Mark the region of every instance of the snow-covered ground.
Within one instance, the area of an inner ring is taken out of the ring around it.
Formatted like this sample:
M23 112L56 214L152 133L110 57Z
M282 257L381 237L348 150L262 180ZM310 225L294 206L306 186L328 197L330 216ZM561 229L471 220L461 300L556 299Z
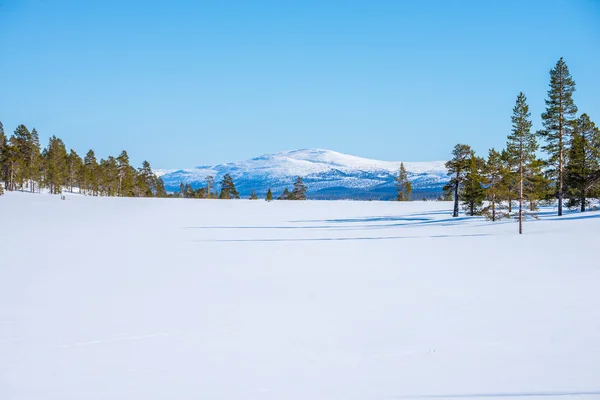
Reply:
M548 210L540 221L526 222L524 236L518 236L515 222L492 223L478 218L451 218L449 202L288 202L94 198L75 195L62 202L58 196L8 193L0 198L0 398L4 400L29 399L61 400L74 399L269 399L278 400L525 397L529 399L570 398L600 398L600 269L598 239L600 211L555 218Z

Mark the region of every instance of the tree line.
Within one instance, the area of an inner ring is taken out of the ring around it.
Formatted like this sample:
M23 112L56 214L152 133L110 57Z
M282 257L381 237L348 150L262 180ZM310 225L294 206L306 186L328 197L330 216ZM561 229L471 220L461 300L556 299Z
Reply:
M235 186L233 179L229 174L225 174L220 184L220 191L215 188L215 181L213 176L207 176L205 186L195 189L188 183L180 182L179 189L169 196L173 197L192 198L201 199L239 199L240 195ZM297 177L290 192L289 188L285 188L277 200L307 200L306 193L307 189L302 177ZM265 201L273 201L273 194L270 187L265 196ZM258 195L253 188L249 200L258 200Z
M512 126L505 148L501 150L490 149L486 158L480 157L467 144L457 144L452 151L452 157L446 164L450 181L444 189L445 195L454 198L453 216L458 217L460 203L468 215L484 215L493 221L508 217L516 217L519 222L519 232L522 233L522 221L531 216L535 217L540 202L557 202L557 215L563 215L563 204L570 209L578 208L582 213L591 205L590 199L600 196L600 131L585 112L579 115L573 97L575 82L562 57L550 72L550 85L545 102L546 107L541 116L543 129L533 133L531 116L526 96L521 92L517 97L511 118ZM539 150L543 151L545 158L538 156Z
M30 131L25 125L19 125L10 137L6 136L2 123L0 121L0 180L4 182L4 189L11 191L18 190L36 192L45 187L51 194L60 194L65 190L72 192L76 189L83 194L95 196L150 197L167 197L163 181L154 174L149 163L144 161L141 167L137 169L130 165L128 154L124 149L118 157L111 156L98 161L93 150L89 150L82 159L73 148L68 153L64 142L55 136L50 137L47 146L41 149L38 132L35 128ZM0 193L4 190L0 184Z

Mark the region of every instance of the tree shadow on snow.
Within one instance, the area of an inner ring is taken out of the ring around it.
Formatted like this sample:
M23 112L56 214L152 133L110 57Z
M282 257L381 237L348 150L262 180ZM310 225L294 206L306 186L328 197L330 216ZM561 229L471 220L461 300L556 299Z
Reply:
M369 237L345 237L323 238L277 238L255 239L217 239L197 240L194 242L201 242L205 243L212 242L303 242L326 241L360 241L383 240L417 239L429 238L433 239L459 237L472 237L491 236L488 234L462 234L458 235L441 235L419 236L391 236Z

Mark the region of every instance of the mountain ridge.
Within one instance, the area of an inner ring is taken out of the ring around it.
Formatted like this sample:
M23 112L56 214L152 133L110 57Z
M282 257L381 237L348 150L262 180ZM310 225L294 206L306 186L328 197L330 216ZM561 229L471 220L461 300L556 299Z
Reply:
M400 166L401 161L384 161L365 158L324 149L297 149L270 154L266 154L246 160L214 165L201 165L188 169L166 170L154 170L165 181L165 187L170 191L178 191L180 182L187 183L196 188L204 186L207 175L212 175L217 183L226 172L231 175L241 195L248 196L254 188L259 195L264 195L269 187L276 194L291 186L296 177L302 176L307 186L309 198L322 199L389 199L395 196L394 178ZM403 162L412 182L414 196L425 197L439 196L448 179L444 161L431 161L427 162Z

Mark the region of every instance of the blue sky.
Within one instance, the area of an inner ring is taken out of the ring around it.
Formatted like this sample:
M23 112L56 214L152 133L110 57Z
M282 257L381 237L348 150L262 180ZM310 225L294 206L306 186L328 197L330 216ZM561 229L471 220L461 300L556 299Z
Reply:
M502 147L510 127L510 114L519 90L528 96L535 128L539 128L551 68L562 55L577 82L576 104L600 124L600 0L497 1L312 1L106 1L0 0L0 118L9 134L20 123L37 128L44 145L50 135L56 135L81 154L92 147L100 158L127 149L135 164L147 158L155 168L174 168L239 160L282 150L319 147L376 159L416 161L446 159L455 143L466 142L483 154L490 146Z

